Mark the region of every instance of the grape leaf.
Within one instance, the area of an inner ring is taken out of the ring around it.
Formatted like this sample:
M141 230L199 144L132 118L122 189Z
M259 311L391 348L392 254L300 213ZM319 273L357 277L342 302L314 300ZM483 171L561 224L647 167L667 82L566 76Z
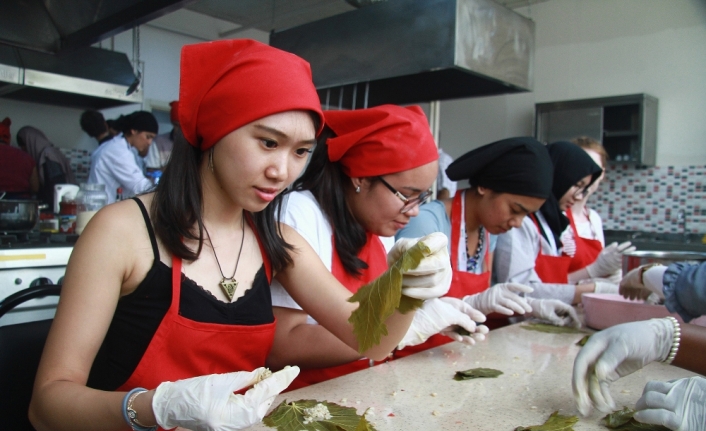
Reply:
M559 415L557 410L551 414L547 421L543 424L526 427L522 427L522 426L515 428L515 431L573 431L573 425L579 421L578 416L567 416Z
M349 320L353 325L358 344L358 351L362 353L380 343L382 337L388 334L385 322L398 308L402 314L420 307L424 301L402 296L402 272L416 268L424 256L430 254L430 250L423 242L419 241L402 254L402 256L379 277L361 288L347 301L352 302L359 302L359 306L351 315Z
M302 400L289 402L285 400L279 405L263 419L263 423L270 427L275 428L279 431L352 431L376 431L374 427L365 419L364 415L358 415L356 409L351 407L346 407L333 403L325 401L309 400ZM305 409L312 408L318 404L323 404L328 408L331 418L323 420L313 421L308 423L304 423L306 414Z
M479 378L495 378L504 373L501 371L489 368L476 368L463 371L457 371L453 379L459 381Z
M532 324L522 325L520 327L527 330L532 330L541 332L552 333L582 333L584 332L572 327L555 326L550 324L538 323L530 323Z
M637 421L632 417L636 411L628 407L624 407L622 410L616 411L602 418L604 426L610 429L621 431L669 431L669 429L661 425L644 424Z
M583 346L587 343L590 337L590 335L586 335L580 339L580 340L575 344L582 347Z

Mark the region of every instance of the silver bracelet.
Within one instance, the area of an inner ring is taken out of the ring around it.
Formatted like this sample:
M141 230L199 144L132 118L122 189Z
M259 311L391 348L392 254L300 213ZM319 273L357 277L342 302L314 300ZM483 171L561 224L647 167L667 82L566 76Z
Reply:
M676 356L680 344L681 336L681 331L679 323L676 318L667 315L666 319L669 319L673 325L674 329L671 348L667 357L663 362L668 365L672 363Z

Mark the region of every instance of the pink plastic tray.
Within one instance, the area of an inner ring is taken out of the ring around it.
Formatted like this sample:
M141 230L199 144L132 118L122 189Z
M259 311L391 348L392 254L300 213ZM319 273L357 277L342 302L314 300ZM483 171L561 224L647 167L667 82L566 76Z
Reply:
M586 324L589 327L595 329L604 329L617 324L635 321L672 316L682 323L684 322L677 313L672 314L662 305L656 305L646 304L642 301L635 301L623 298L620 294L584 294L582 297L582 303L584 308ZM689 323L702 326L706 326L706 315L690 321Z

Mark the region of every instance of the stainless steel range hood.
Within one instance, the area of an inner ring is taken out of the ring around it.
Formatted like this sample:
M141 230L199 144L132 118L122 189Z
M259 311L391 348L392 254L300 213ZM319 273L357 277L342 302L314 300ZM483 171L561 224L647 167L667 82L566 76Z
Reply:
M132 103L142 103L142 92L137 92L127 95L129 87L136 79L130 62L125 54L92 47L80 48L54 55L7 46L0 44L0 97L17 100L84 109L100 109Z
M299 55L311 63L314 81L324 105L351 108L389 103L400 104L531 91L533 86L534 22L490 0L390 0L308 24L272 33L270 39L271 45Z

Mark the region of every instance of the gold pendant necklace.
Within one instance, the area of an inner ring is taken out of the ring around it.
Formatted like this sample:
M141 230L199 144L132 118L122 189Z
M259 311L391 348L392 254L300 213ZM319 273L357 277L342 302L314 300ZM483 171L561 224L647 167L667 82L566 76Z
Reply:
M238 286L238 282L235 278L244 242L244 235L245 231L244 226L244 213L241 218L242 234L241 243L234 271L232 276L227 278L223 273L222 269L209 234L205 226L204 227L216 260L222 278L219 285L226 296L229 302L231 302Z

